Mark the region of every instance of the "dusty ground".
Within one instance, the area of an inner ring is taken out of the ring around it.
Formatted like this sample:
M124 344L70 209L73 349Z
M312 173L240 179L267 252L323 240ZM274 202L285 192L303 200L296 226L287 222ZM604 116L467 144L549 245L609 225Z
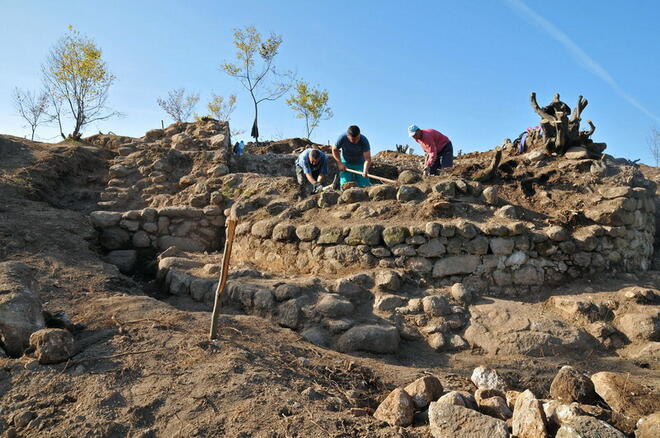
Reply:
M30 412L36 417L17 433L22 437L182 437L195 436L266 437L429 437L426 425L404 429L383 425L368 414L391 390L429 372L438 375L446 389L472 389L468 377L475 365L486 364L500 369L517 389L531 388L540 398L547 394L550 381L560 366L569 363L588 373L604 370L624 371L649 385L660 389L660 367L657 360L624 359L604 350L534 358L519 356L492 356L476 349L454 354L438 353L415 343L405 343L397 355L345 355L309 344L293 332L256 316L224 315L220 322L220 340L208 341L210 313L199 304L183 298L164 297L138 280L125 277L114 267L101 261L94 245L95 234L87 218L107 177L107 158L113 154L107 149L78 144L46 145L0 135L0 261L17 260L32 266L45 310L65 310L72 320L87 326L75 336L82 345L89 345L65 364L40 365L30 358L0 359L0 433L15 415ZM658 271L606 280L584 280L538 296L526 303L483 302L479 305L512 306L531 317L548 310L546 300L552 295L597 295L603 299L630 285L658 287ZM322 394L312 401L308 387Z

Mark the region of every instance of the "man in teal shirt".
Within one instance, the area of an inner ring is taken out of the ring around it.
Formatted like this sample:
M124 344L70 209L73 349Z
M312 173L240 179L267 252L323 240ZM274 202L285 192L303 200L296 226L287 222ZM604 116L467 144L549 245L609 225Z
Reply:
M347 128L347 133L340 136L335 144L332 148L332 154L340 171L340 187L343 189L345 183L353 182L362 187L370 186L371 184L367 176L371 160L370 145L368 139L363 135L361 135L359 127L355 125L352 125ZM346 171L347 168L363 173L361 175L357 175Z

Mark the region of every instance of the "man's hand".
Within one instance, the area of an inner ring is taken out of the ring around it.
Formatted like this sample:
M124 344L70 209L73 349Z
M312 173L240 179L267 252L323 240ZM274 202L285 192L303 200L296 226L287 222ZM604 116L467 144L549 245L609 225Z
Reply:
M427 166L425 167L423 172L424 176L430 176L431 174L430 169L431 168Z
M319 193L323 190L323 186L321 183L317 183L315 184L314 184L312 193L317 194L315 193Z
M364 170L362 174L362 175L364 178L368 178L368 171L366 170Z
M338 169L341 171L346 171L347 167L347 166L340 162L338 164L337 162Z

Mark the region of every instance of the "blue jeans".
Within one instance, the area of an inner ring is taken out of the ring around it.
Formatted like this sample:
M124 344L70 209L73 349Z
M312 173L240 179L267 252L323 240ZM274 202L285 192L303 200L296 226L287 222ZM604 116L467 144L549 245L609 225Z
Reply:
M429 173L432 175L438 175L438 169L452 167L453 165L453 147L451 142L448 142L442 150L437 156L434 162L429 167Z

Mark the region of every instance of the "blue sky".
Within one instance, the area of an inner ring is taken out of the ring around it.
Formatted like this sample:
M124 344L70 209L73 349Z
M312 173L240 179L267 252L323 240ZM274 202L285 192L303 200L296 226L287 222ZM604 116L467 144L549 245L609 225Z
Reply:
M455 149L465 152L490 149L507 137L513 138L526 128L539 122L529 103L529 93L536 90L541 105L550 101L555 91L573 108L580 93L590 101L582 120L592 119L597 127L593 140L607 142L609 154L652 163L646 141L652 126L660 127L660 31L660 2L652 1L615 2L559 0L551 1L512 0L400 2L335 1L331 2L287 1L106 1L39 1L21 2L0 0L4 18L0 33L0 133L24 136L28 132L10 104L12 87L35 89L40 86L40 66L52 44L65 33L69 23L97 42L117 80L110 90L109 104L126 116L86 128L85 134L110 131L136 137L168 120L155 101L177 87L201 93L200 112L211 93L238 95L238 106L231 119L233 129L250 129L253 115L249 96L237 81L220 71L220 63L234 59L231 28L255 25L264 35L272 31L281 34L284 41L276 61L279 68L294 70L300 77L329 91L334 118L322 122L311 138L319 143L333 142L349 124L358 124L376 151L411 142L405 131L409 124L435 128L452 138ZM304 124L282 100L260 106L261 139L304 136ZM41 127L37 133L42 139L53 139L57 131Z

